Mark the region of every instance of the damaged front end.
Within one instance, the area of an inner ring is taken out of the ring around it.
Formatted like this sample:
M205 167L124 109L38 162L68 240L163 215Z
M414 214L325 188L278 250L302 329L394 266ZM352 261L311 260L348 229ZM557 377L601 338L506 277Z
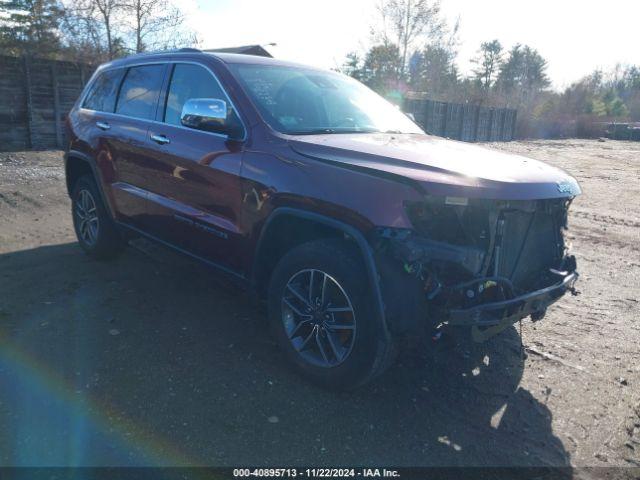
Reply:
M471 327L475 341L483 341L529 315L534 321L542 319L548 306L556 301L567 291L575 293L574 285L577 277L575 256L569 255L564 236L571 197L540 200L493 200L450 197L430 197L425 200L405 205L414 229L381 228L376 231L375 247L387 314L394 329L400 333L418 330L421 325L428 329L459 326Z

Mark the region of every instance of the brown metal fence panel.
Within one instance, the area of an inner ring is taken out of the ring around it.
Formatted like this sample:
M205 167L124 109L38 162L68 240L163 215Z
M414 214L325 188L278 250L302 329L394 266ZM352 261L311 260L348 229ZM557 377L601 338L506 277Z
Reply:
M451 104L447 104L446 110L447 114L446 119L446 126L444 130L445 136L449 138L460 138L461 134L462 115L463 109L463 105L449 103Z
M66 142L64 124L66 117L93 71L93 67L74 63L35 58L0 56L0 96L3 100L0 104L0 151L11 151L31 149L63 148Z
M459 138L460 140L470 142L475 141L475 137L476 133L475 129L477 116L477 112L479 107L472 105L464 105L462 109L461 130Z
M490 134L492 119L492 109L484 107L480 107L478 112L477 125L476 137L475 141L490 141Z
M468 142L485 141L508 141L513 140L515 133L515 123L517 111L513 109L484 107L475 105L441 102L424 99L406 99L403 106L404 111L412 114L418 124L428 133L435 135Z
M505 111L505 116L504 123L502 141L508 141L512 140L515 136L516 112L516 110L510 109Z
M447 104L443 102L431 101L427 101L425 105L425 115L426 119L425 124L427 131L435 135L441 136L445 136L446 123L447 117Z
M30 142L27 117L27 102L23 64L22 58L6 57L0 57L0 96L1 100L0 105L0 150L17 150L30 148Z
M502 123L504 119L504 110L498 109L492 109L492 118L490 134L490 141L498 141L502 140Z

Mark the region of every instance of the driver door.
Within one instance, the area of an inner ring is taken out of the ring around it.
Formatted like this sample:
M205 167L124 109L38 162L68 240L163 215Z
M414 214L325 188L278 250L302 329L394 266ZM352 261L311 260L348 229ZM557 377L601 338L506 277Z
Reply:
M240 176L243 142L229 139L226 135L184 127L180 120L183 105L187 100L197 98L222 99L231 107L231 102L214 74L204 65L189 63L174 63L171 68L165 103L160 106L159 120L149 128L148 135L153 183L149 196L149 217L151 233L163 241L235 272L240 271L241 263L237 250L240 236L241 189Z

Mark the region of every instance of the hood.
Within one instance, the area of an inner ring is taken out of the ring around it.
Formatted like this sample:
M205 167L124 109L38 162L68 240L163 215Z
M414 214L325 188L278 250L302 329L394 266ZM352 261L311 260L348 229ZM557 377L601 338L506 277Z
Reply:
M296 152L315 159L374 174L399 177L414 184L426 194L437 195L514 200L523 200L572 197L582 193L575 179L562 170L533 159L465 143L427 135L415 134L331 134L290 137L289 146Z

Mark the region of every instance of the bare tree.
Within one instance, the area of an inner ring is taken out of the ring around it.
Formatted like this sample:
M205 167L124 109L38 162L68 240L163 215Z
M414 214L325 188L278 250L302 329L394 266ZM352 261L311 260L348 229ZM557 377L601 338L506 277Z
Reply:
M109 59L114 59L114 44L113 25L114 17L121 6L118 0L91 0L90 5L94 7L102 20L107 42L107 48Z
M69 44L87 50L93 50L100 55L102 61L103 52L106 59L113 59L123 53L123 40L121 36L121 26L123 10L123 6L120 0L66 0L64 4L65 10L64 27Z
M383 33L386 43L391 41L397 45L400 53L400 64L398 68L398 78L403 77L406 72L406 67L409 51L419 38L425 41L436 41L440 40L445 29L445 23L440 16L440 0L382 0L378 7L383 21Z
M183 12L168 0L122 0L124 10L128 13L135 51L140 52L151 50L173 48L183 45L191 45L198 42L195 34L185 27Z
M184 25L184 16L181 10L169 0L64 0L65 14L62 23L63 36L70 55L75 55L76 60L94 63L112 59L131 53L196 45L198 40L195 34Z
M67 52L74 60L85 63L106 60L105 48L102 43L102 39L100 23L93 15L89 15L84 1L72 0L67 0L65 3L64 14L61 20L60 26Z

